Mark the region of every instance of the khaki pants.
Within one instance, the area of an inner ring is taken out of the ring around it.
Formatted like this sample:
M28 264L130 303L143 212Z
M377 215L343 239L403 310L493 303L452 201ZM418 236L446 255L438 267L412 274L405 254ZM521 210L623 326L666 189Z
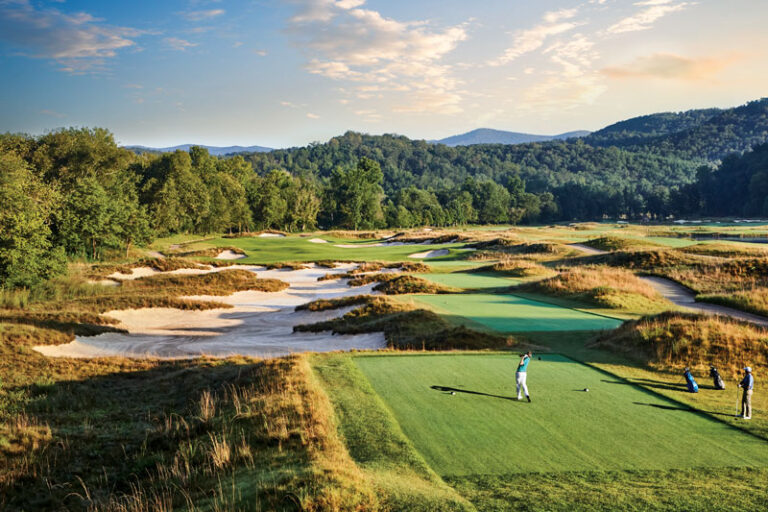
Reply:
M754 391L750 389L744 389L743 393L742 402L742 416L746 418L751 417L752 410L751 403L751 397Z

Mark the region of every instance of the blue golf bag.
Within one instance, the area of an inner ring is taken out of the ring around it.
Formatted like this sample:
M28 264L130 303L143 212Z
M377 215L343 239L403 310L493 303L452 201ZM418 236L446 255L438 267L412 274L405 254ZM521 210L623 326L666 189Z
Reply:
M698 393L698 386L696 382L689 369L686 368L684 375L686 382L688 392L694 393Z

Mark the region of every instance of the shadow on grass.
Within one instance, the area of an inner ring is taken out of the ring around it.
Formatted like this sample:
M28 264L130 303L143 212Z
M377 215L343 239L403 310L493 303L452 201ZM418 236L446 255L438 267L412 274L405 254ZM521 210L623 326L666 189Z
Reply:
M647 403L637 402L633 402L633 404L638 405L652 407L660 409L669 410L674 410L688 412L699 413L703 413L711 415L720 416L728 418L733 418L736 416L730 414L693 408L694 407L678 406L668 405Z
M512 397L504 396L469 390L450 387L436 385L432 385L431 389L447 393L461 393L477 395L485 396L513 401L518 401L516 397Z
M686 391L686 387L684 384L676 385L648 379L633 379L621 382L622 381L608 380L602 379L601 382L613 384L618 384L632 386L642 386L655 389L661 389L675 391Z

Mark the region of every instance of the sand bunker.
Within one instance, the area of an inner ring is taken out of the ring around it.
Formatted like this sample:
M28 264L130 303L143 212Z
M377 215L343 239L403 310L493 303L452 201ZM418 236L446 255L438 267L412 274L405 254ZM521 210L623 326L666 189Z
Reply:
M107 278L119 281L128 280L132 280L164 273L169 274L183 274L187 275L202 274L217 271L226 270L224 269L213 269L207 265L201 265L196 268L188 268L180 269L169 272L162 272L156 269L149 267L139 267L131 269L131 274L124 274L119 272L115 272L107 276Z
M224 260L234 260L246 258L245 254L238 253L231 250L225 250L217 255L215 259Z
M426 252L415 253L408 256L409 258L420 259L425 259L438 257L448 255L450 251L447 249L438 249L440 250L424 251Z
M323 244L329 243L328 241L320 238L313 238L309 240L310 243Z
M284 234L276 233L262 233L258 235L258 237L273 238L281 238L286 236Z
M316 281L330 270L317 267L299 270L266 270L262 267L243 266L242 268L258 272L260 278L275 278L289 283L289 288L275 293L251 291L239 292L226 297L196 296L190 298L202 300L213 300L230 304L234 308L203 311L187 311L164 308L147 308L136 310L113 311L106 314L119 320L129 334L110 333L89 337L77 337L72 343L56 346L39 346L34 349L48 357L79 357L86 358L110 356L184 358L206 355L221 357L240 355L259 357L276 357L295 352L382 348L387 345L383 333L352 335L333 335L329 333L293 333L294 325L318 322L345 314L353 308L316 312L294 312L295 306L321 298L331 298L370 293L375 283L361 287L349 288L344 280ZM341 264L330 272L344 273L354 268L354 264ZM210 268L207 272L219 271Z

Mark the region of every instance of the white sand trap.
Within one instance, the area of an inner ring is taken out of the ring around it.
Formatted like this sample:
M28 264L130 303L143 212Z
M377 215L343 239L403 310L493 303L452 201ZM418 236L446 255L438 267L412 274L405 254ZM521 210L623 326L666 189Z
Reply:
M104 279L100 280L87 280L88 284L106 286L120 286L121 283L118 282L112 279Z
M328 241L320 238L313 238L309 240L310 243L321 244L325 244L329 243Z
M284 234L276 233L262 233L258 235L258 237L273 238L281 238L286 236Z
M221 357L240 355L259 357L276 357L295 352L383 348L387 345L383 333L375 333L356 335L333 335L327 332L315 333L292 332L295 325L318 322L340 316L354 308L349 308L319 312L294 312L295 306L321 298L331 298L370 293L375 283L350 289L345 280L317 281L317 278L328 273L330 269L315 267L299 270L266 270L262 267L244 266L247 270L257 271L260 278L276 278L289 283L289 289L274 293L251 291L239 292L226 297L197 296L192 299L213 300L230 304L234 308L203 311L188 311L164 308L145 308L137 310L112 311L106 314L119 320L119 327L127 330L129 334L109 333L91 337L77 337L72 343L56 346L39 346L34 349L48 357L74 357L87 358L111 356L177 358L184 358L206 355ZM341 264L330 272L344 273L354 268L355 264Z
M224 260L234 260L246 258L245 254L238 253L228 249L223 251L217 255L215 259Z
M214 269L207 265L201 265L196 268L188 268L180 269L169 272L162 272L156 269L149 267L141 267L133 268L131 274L123 274L119 272L116 272L107 276L107 278L117 280L119 281L130 280L161 274L172 274L191 275L209 273L209 272L226 270L226 268Z
M424 251L426 252L415 253L408 256L409 258L420 259L425 259L438 257L448 255L450 251L447 249L438 249L440 250Z

